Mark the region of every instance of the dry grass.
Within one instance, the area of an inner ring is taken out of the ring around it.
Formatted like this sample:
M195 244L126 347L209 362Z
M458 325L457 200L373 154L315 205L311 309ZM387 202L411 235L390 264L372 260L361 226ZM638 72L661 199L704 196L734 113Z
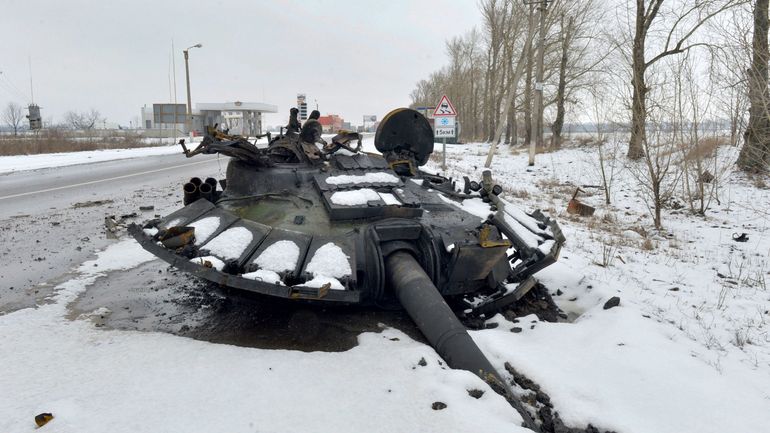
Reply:
M641 246L642 249L646 251L651 251L655 249L655 245L652 240L648 238L644 240Z
M142 141L141 136L133 132L127 131L104 137L96 136L90 137L82 136L76 137L57 129L47 129L34 136L6 136L0 137L0 156L42 154L48 153L69 152L111 149L134 148L156 146L156 143L147 143Z
M693 146L687 150L684 156L684 160L691 161L702 160L714 157L717 149L720 146L729 144L728 138L724 137L709 137L698 140L698 146Z
M508 197L509 196L521 199L528 199L530 196L530 194L527 190L523 189L513 189L507 192Z
M553 177L549 178L546 178L540 179L536 181L536 186L541 189L551 189L561 185L561 182L557 179Z

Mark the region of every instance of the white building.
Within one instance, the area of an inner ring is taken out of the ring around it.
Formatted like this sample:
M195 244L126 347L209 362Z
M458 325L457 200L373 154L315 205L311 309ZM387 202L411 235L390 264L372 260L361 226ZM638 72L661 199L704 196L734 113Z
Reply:
M230 134L249 136L262 134L262 113L276 113L278 108L274 105L257 102L237 102L205 103L196 103L193 112L193 121L192 130L197 135L202 135L205 131L206 126L219 125L219 129L228 129ZM164 136L173 131L182 134L188 134L186 122L186 104L157 103L149 107L145 105L142 109L142 127L146 130L151 130L150 134Z

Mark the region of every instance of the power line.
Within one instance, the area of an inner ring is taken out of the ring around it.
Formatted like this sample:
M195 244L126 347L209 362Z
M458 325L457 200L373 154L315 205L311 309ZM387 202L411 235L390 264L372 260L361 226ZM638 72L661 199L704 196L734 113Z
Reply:
M20 97L25 100L28 99L28 95L22 91L16 86L11 82L7 75L0 71L0 78L5 80L0 80L0 84L3 84L5 86L5 90L12 94L16 97Z

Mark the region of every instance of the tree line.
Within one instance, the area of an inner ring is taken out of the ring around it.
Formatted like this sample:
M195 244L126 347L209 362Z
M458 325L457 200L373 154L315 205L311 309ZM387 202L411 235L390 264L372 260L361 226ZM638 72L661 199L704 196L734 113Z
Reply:
M566 121L610 123L628 133L626 156L633 160L645 160L651 140L661 137L654 131L663 125L681 124L682 116L672 104L685 99L674 97L689 83L675 83L686 65L696 88L691 88L692 105L703 108L698 113L699 128L709 123L724 125L731 144L743 146L737 164L747 171L766 171L770 165L770 107L768 95L768 0L530 0L479 0L482 25L445 42L449 63L418 82L410 95L414 106L430 106L446 93L457 107L462 140L512 144L523 142L535 147L557 147L562 144ZM692 127L692 117L685 122Z

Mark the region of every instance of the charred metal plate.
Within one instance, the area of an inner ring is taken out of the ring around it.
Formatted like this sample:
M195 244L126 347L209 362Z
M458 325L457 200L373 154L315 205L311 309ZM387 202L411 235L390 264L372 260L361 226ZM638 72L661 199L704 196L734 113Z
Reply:
M424 165L433 151L434 145L434 136L433 129L425 116L415 110L404 108L391 111L383 118L378 127L375 136L375 145L378 151L383 153L402 150L407 150L414 153L418 165Z
M198 219L201 215L214 209L215 205L206 199L199 199L194 202L174 212L163 218L158 226L159 229L167 229L173 226L181 226Z
M383 188L400 187L404 185L399 177L391 170L375 169L377 170L365 170L333 171L326 173L315 174L313 177L314 182L320 191L327 191L340 189L357 188ZM369 176L373 181L367 181L366 176L371 174L375 177L380 173L384 175L389 175L393 177L394 182L378 182L376 178ZM359 177L357 179L343 183L341 176L350 176Z
M289 270L284 272L285 273L295 277L298 276L308 250L313 237L307 234L278 228L273 228L255 251L246 261L245 270L250 272L261 268L254 262L271 246L281 241L289 241L294 243L299 249L297 260L293 267Z
M456 245L452 259L449 266L450 272L448 279L448 286L445 292L447 295L464 293L470 289L476 289L469 282L484 280L489 274L498 262L506 259L506 255L507 247L491 247L485 248L478 245Z
M197 218L185 224L192 224L200 221L206 218L215 217L219 219L218 226L207 238L199 243L198 237L198 233L196 233L196 245L204 249L207 243L220 234L234 223L239 220L239 217L228 211L220 208L216 208L208 212L204 213Z
M386 169L390 167L387 162L382 156L378 155L362 153L357 154L352 156L357 164L364 169Z
M240 219L229 227L226 229L229 230L239 228L243 228L249 231L252 237L252 238L239 257L235 258L237 265L239 269L245 264L254 251L263 241L271 230L269 226L248 220ZM200 248L203 250L207 250L206 245L210 244L215 239L212 237ZM221 257L214 252L213 255L225 261L234 259L230 258Z
M339 248L344 255L351 272L347 276L336 277L339 281L349 289L356 287L356 260L355 239L352 237L325 237L315 236L312 240L303 264L301 275L309 280L314 277L307 271L307 267L316 256L320 248L324 247L331 244Z
M349 170L358 169L362 168L358 163L352 156L346 155L336 155L334 158L334 162L338 169L345 170Z

